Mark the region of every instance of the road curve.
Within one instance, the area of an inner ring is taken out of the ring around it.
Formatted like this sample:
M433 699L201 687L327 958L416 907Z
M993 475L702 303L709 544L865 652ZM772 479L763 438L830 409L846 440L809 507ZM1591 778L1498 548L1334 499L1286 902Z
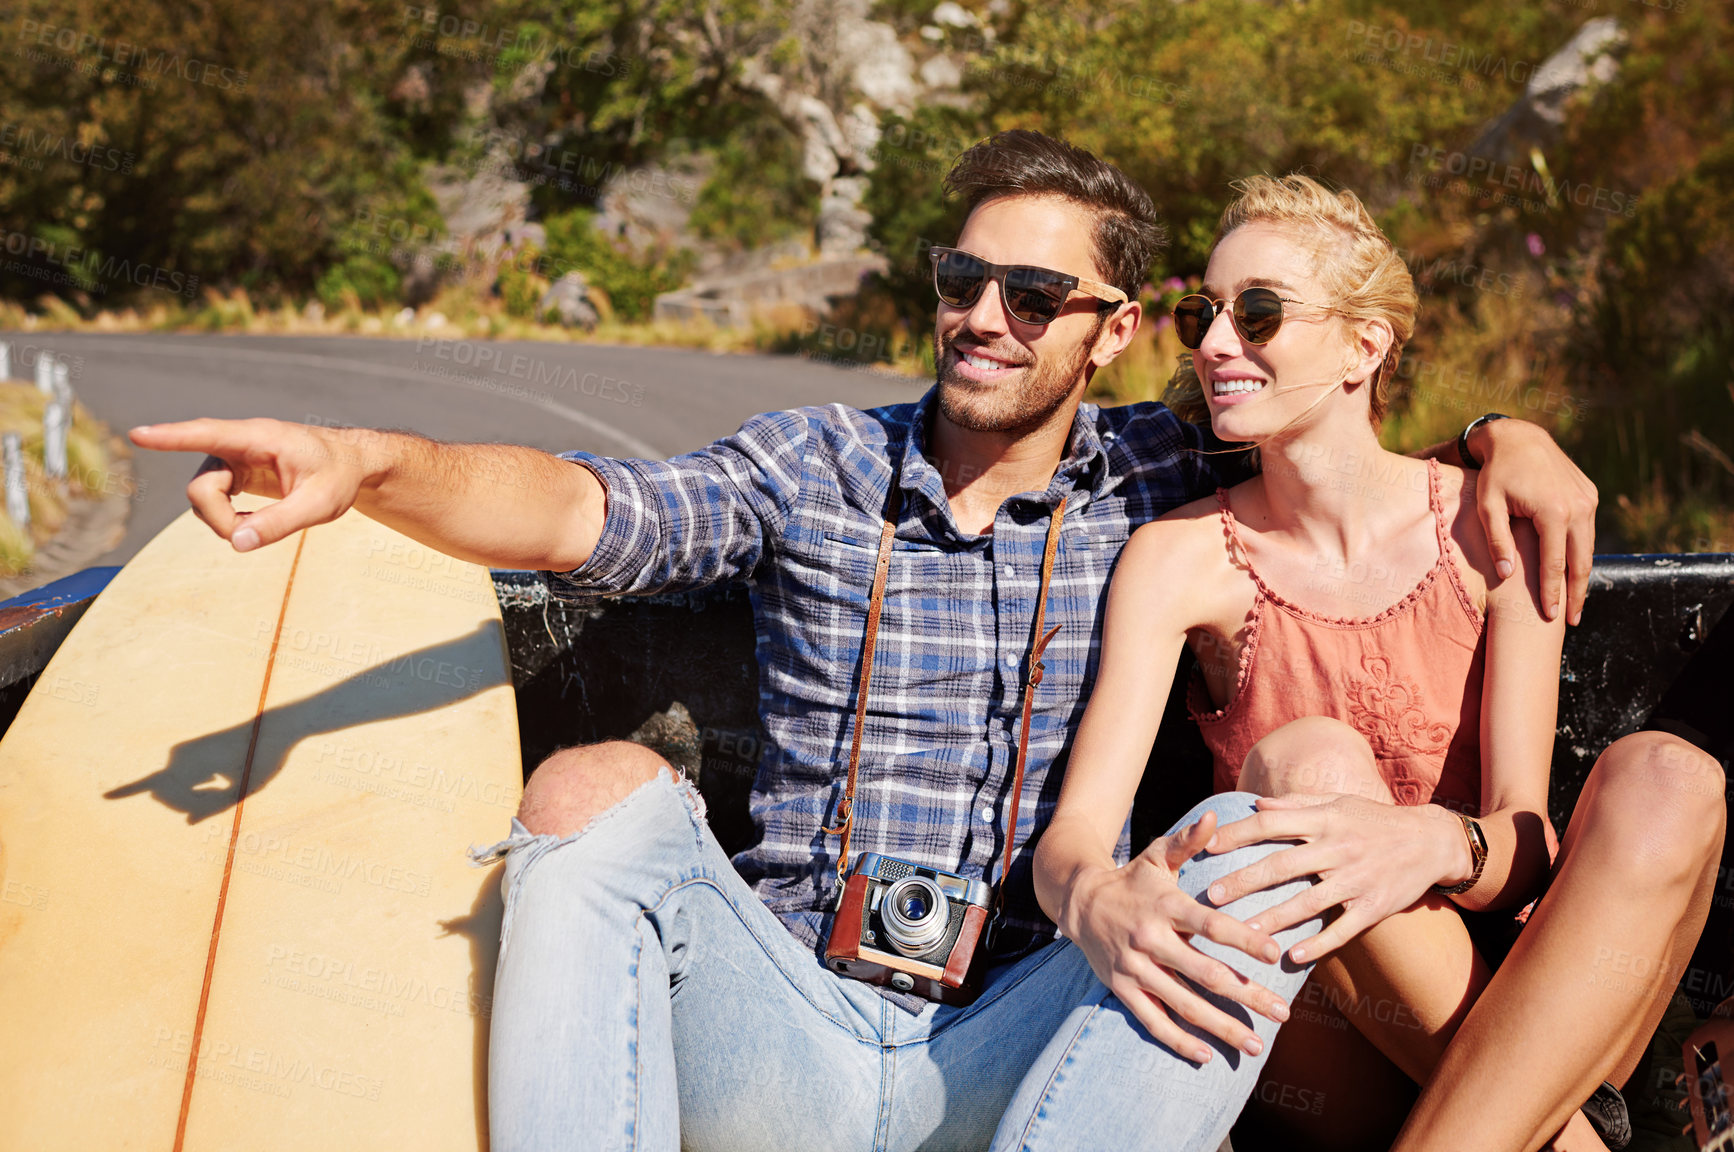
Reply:
M38 354L45 349L71 364L71 385L81 401L114 430L204 416L232 418L266 416L301 422L407 429L442 440L517 443L552 451L580 448L611 455L663 457L689 451L730 433L753 413L835 401L862 408L917 398L927 382L829 366L798 357L714 354L695 350L503 341L328 337L0 332L12 348L12 375L28 379ZM122 564L187 506L183 490L199 462L188 455L139 451L133 460L139 487L123 541L96 564Z

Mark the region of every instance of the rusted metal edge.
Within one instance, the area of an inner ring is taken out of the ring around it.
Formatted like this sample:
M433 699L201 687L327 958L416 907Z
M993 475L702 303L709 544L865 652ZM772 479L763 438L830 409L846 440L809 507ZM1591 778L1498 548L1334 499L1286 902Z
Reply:
M0 690L40 672L88 606L120 569L116 567L95 567L86 569L0 603Z

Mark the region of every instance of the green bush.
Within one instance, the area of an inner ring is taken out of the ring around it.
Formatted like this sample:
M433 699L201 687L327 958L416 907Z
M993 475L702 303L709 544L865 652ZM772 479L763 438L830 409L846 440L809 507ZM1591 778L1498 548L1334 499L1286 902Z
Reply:
M401 276L387 260L372 255L357 253L344 257L341 262L327 269L316 282L316 292L326 307L334 311L349 306L374 307L397 298L401 285Z
M1634 215L1612 223L1573 345L1578 376L1591 387L1601 409L1584 427L1573 448L1600 485L1632 496L1614 521L1630 547L1709 547L1708 541L1728 542L1705 518L1707 508L1734 502L1734 230L1725 210L1734 194L1734 144L1708 149L1694 167L1643 196Z
M802 174L802 142L780 122L768 118L747 123L716 150L716 166L696 197L689 225L698 237L739 250L760 247L803 235L811 235L817 220L818 186Z
M524 253L525 259L509 261L502 267L496 285L508 315L524 319L536 319L537 306L550 285L549 281L535 272L533 268L540 259L541 254L532 251Z
M551 275L556 277L569 270L581 271L589 282L603 288L621 320L638 321L651 317L656 295L678 288L685 280L691 267L691 254L684 251L637 257L615 245L594 226L594 212L579 207L543 220Z

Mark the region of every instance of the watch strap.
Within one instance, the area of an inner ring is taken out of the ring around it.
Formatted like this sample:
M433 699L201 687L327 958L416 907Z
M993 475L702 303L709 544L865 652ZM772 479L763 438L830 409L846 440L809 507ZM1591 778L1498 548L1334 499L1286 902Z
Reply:
M1488 845L1483 831L1478 821L1462 812L1454 812L1462 824L1471 855L1472 867L1470 875L1458 884L1450 886L1434 885L1432 891L1440 895L1452 896L1466 892L1476 884L1482 876L1488 855Z
M1508 418L1504 413L1490 412L1477 417L1473 420L1461 431L1457 440L1457 448L1463 465L1470 470L1480 470L1484 463L1473 455L1468 444L1469 437L1476 428L1485 423L1495 420Z

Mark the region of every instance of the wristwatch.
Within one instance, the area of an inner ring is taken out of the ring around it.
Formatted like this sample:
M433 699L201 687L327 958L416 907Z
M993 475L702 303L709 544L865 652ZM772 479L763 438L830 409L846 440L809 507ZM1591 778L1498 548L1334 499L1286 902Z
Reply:
M1472 869L1470 875L1458 884L1448 887L1435 884L1431 889L1436 894L1448 896L1464 893L1475 885L1482 875L1488 854L1488 847L1483 830L1475 819L1462 812L1453 812L1462 822L1472 861Z
M1458 438L1457 445L1460 457L1465 467L1472 470L1479 470L1482 466L1482 461L1478 460L1471 452L1468 445L1468 437L1479 426L1490 421L1509 418L1505 414L1492 412L1481 415L1472 421L1463 429Z

